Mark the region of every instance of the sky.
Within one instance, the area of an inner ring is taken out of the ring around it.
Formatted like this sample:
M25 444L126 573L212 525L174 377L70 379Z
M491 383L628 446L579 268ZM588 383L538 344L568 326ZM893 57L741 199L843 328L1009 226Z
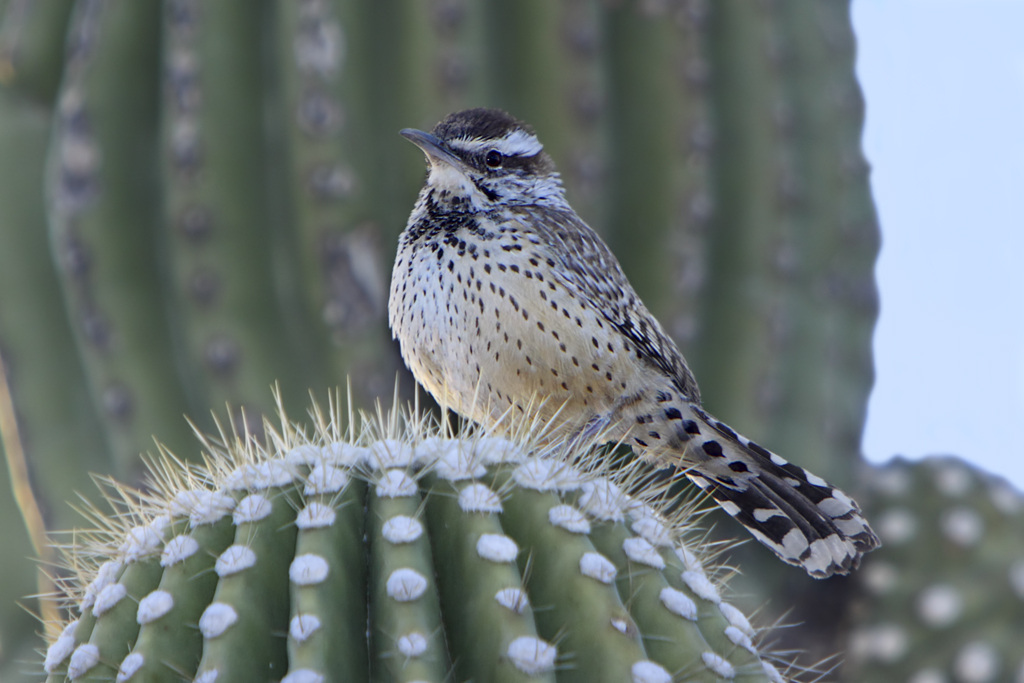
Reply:
M858 44L857 70L867 107L863 146L872 168L871 182L882 230L882 248L876 269L881 297L881 312L874 339L876 382L870 401L863 447L869 460L880 463L895 454L915 458L931 454L955 454L1003 476L1024 491L1024 40L1024 0L853 0L852 13Z

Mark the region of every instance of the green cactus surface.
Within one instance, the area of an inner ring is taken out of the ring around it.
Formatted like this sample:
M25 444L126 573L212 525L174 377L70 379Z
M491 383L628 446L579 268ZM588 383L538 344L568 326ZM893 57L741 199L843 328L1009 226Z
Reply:
M351 378L352 393L363 407L390 391L397 372L407 399L414 388L387 330L386 299L394 246L423 181L423 156L396 133L405 126L428 130L451 111L480 106L503 108L532 125L560 171L568 201L609 243L642 299L679 344L700 382L708 409L756 440L850 491L872 376L870 338L877 310L873 274L879 235L860 146L864 107L854 72L855 44L847 0L187 0L0 0L0 344L32 490L49 530L67 528L76 491L94 500L87 471L139 484L141 453L154 450L153 434L187 460L195 454L184 414L204 432L214 429L210 414L263 442L263 418L274 413L267 388L275 384L292 413ZM743 548L727 560L743 569L735 601L807 624L782 632L783 644L824 657L836 652L848 604L837 596L824 611L809 579L799 582L768 554ZM25 550L0 562L0 680L23 681L19 654L35 642L13 597L34 591ZM0 488L0 509L16 514L14 501ZM143 627L140 642L156 637Z
M256 428L267 411L266 387L278 381L287 404L301 405L309 388L319 393L350 378L364 404L388 391L399 363L385 324L386 276L396 240L422 180L422 158L395 134L401 127L429 128L453 109L499 105L532 124L560 168L569 200L612 246L642 298L680 341L705 389L709 409L842 486L854 461L871 377L869 336L875 316L872 270L878 236L859 144L863 108L853 71L853 42L847 3L678 0L607 5L591 0L501 2L300 0L276 3L233 0L54 0L51 4L12 0L0 7L0 85L14 98L32 98L52 114L47 190L39 208L49 217L51 249L75 345L111 455L107 473L132 465L156 434L178 451L187 440L179 415L202 421L229 402Z
M158 68L159 4L156 0L107 3L103 0L76 3L69 34L66 67L55 114L48 172L48 192L51 247L83 366L117 463L115 469L127 475L155 431L166 435L167 443L178 449L189 439L180 417L189 410L176 374L168 321L161 300L161 282L152 275L160 269L156 244L159 200L157 177L157 84L150 75Z
M647 471L640 465L610 473L601 449L544 440L541 426L523 419L499 436L468 431L453 434L418 413L395 411L343 424L342 414L312 410L312 431L283 419L279 427L264 425L270 446L228 435L204 439L204 465L189 465L167 453L149 461L148 488L136 491L106 480L104 489L111 511L87 510L92 528L61 545L68 576L63 582L68 608L77 618L61 625L45 654L46 681L280 681L287 683L330 681L633 681L639 683L736 680L778 683L790 667L759 648L766 635L723 598L724 586L691 528L693 505L664 516L656 503L624 494Z
M860 590L851 613L856 617L847 639L846 680L895 680L923 683L962 681L973 683L1017 683L1024 678L1024 496L1004 480L982 471L957 457L945 456L912 461L901 458L866 472L868 495L861 501L883 542L883 548L867 557L857 579Z
M52 105L62 73L65 38L69 18L74 4L73 0L55 0L48 2L37 2L33 0L11 0L0 3L0 83L20 91L29 97Z

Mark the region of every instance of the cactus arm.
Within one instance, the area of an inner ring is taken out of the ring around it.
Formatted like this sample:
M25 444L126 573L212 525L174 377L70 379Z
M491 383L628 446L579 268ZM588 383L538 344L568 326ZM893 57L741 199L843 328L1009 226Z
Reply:
M30 525L38 531L37 543L45 546L45 528L69 528L74 522L66 503L88 478L88 471L104 471L109 468L102 434L89 403L88 391L77 361L47 245L41 188L50 117L47 111L0 88L0 330L0 356L13 410L3 428L5 441L17 439L28 469L19 495L35 499L42 514ZM2 536L9 550L0 561L0 574L6 578L0 590L0 604L13 606L20 597L29 593L48 593L51 589L36 585L37 569L24 559L35 555L22 523L5 525ZM11 609L0 612L0 639L13 649L34 626L26 611ZM14 520L21 514L6 464L0 468L0 518Z
M757 390L778 351L779 338L766 337L777 311L778 285L774 268L787 235L779 211L781 203L780 183L783 159L781 145L774 125L778 86L770 9L765 5L728 0L710 4L708 20L709 62L713 78L709 93L715 118L713 186L715 215L707 246L708 280L701 306L703 331L691 354L702 384L705 402L711 411L741 427L752 439L764 435L773 397Z
M332 477L315 475L306 482L305 506L297 517L298 535L294 556L323 558L330 569L325 580L304 585L292 581L288 647L290 676L302 671L318 672L330 681L368 681L367 622L367 583L365 554L363 550L364 518L367 490L365 481L349 478L340 491L329 483ZM328 470L337 478L342 471L332 468Z
M601 9L593 4L572 1L556 3L540 0L512 3L492 1L483 4L488 43L487 62L489 76L487 105L503 107L534 126L547 151L561 170L568 197L579 214L596 230L603 232L608 227L602 174L606 169L608 149L608 120L605 101L606 89L604 66L600 58L602 44Z
M831 243L838 215L833 211L836 195L832 180L838 167L833 154L840 137L832 133L839 122L828 103L830 71L822 33L812 12L802 12L795 6L782 4L773 12L777 27L778 70L782 76L778 94L781 121L777 126L785 160L781 172L788 200L782 203L790 233L783 247L791 261L787 278L781 283L780 316L790 324L784 334L803 340L802 353L782 353L769 381L780 398L776 409L791 424L775 426L776 439L764 438L781 452L801 454L800 464L843 487L850 482L850 457L857 457L861 425L857 425L855 443L838 452L827 440L822 412L829 409L829 382L822 380L823 370L829 368L827 338L837 321L836 309L827 297L834 255Z
M822 4L805 13L799 5L781 4L782 37L791 47L792 77L786 81L796 133L792 139L797 177L803 200L798 215L796 249L805 268L800 289L791 299L797 303L798 336L812 353L788 354L781 373L791 421L802 419L777 439L784 451L806 454L805 464L840 486L850 486L859 454L867 400L874 376L869 351L878 305L873 273L879 245L878 227L867 179L867 164L859 147L863 121L863 99L854 74L854 40L847 2Z
M830 4L818 7L826 35L833 77L838 81L838 96L833 102L833 114L846 123L840 129L839 171L838 233L834 247L837 255L832 282L840 284L833 292L843 313L837 325L831 329L830 348L839 350L832 364L835 407L839 414L837 439L841 445L855 441L859 452L861 431L866 420L867 400L875 379L872 351L872 339L879 312L879 292L873 273L881 243L879 220L870 187L870 167L861 146L866 103L855 72L856 45L849 4Z
M867 356L877 303L871 274L877 249L877 227L867 189L859 143L862 120L861 98L855 84L848 3L839 2L808 8L797 2L762 4L725 1L709 5L708 26L711 100L717 132L714 138L714 232L707 235L709 277L702 298L702 321L694 354L687 353L700 380L708 409L736 425L742 432L850 491L853 487L852 468L857 462L867 394L873 376ZM793 620L807 625L785 634L820 658L832 654L843 618L819 606L825 598L846 608L845 583L816 584L787 575L784 569L766 561L757 573L745 572L735 583L737 592L758 597L744 603L750 608L786 590ZM757 547L736 549L731 561L743 566L766 558Z
M773 13L777 27L778 70L780 77L777 134L784 151L782 211L791 232L782 248L789 263L781 277L780 314L792 329L779 331L793 340L781 354L769 381L779 397L775 411L778 416L765 440L781 452L800 454L802 464L841 486L852 485L852 469L858 457L866 400L874 373L862 354L868 349L878 307L872 272L877 251L876 223L864 180L865 165L859 146L863 105L853 72L853 39L847 2L806 9L795 3L780 3ZM849 214L852 205L868 213L852 222Z
M562 155L558 161L568 200L583 219L599 233L609 234L611 221L607 193L610 188L610 157L612 118L610 114L612 96L607 64L603 57L607 47L602 29L604 14L600 5L583 0L562 1L558 27L560 56L552 66L559 81L558 90L565 121L559 133L564 136Z
M155 236L159 217L156 178L156 85L159 14L156 0L125 2L86 0L76 5L69 37L67 63L55 125L48 172L51 247L95 405L121 473L138 467L137 454L150 446L151 435L158 432L172 450L183 451L192 438L182 417L187 407L173 363L169 327L163 313Z
M536 0L514 3L505 3L493 0L485 4L487 37L489 46L488 67L491 77L488 98L490 105L516 110L516 116L532 123L541 139L545 141L545 151L557 161L565 159L564 146L569 126L565 94L562 90L561 69L555 66L562 62L559 28L559 4Z
M469 3L454 5L443 0L432 0L427 3L428 13L426 19L433 32L424 38L425 51L430 55L430 59L423 60L422 53L409 56L424 61L426 84L433 89L430 108L438 110L440 118L450 112L470 107L487 105L487 77L486 64L487 50L485 26L485 7L483 3ZM435 121L422 121L423 126L431 126Z
M382 476L387 478L371 486L367 521L370 528L370 571L372 577L370 591L371 669L384 669L389 679L397 681L442 680L450 665L440 615L440 605L434 578L432 554L425 523L421 515L422 500L414 482L402 469L392 469ZM392 536L384 527L390 520L394 525L399 517L415 519L421 532Z
M277 2L277 58L284 127L284 168L280 174L286 187L285 202L292 228L287 237L292 243L302 280L298 284L316 353L327 358L330 382L341 382L349 372L355 397L371 401L379 387L390 382L399 366L396 356L388 350L386 323L386 256L393 248L377 213L383 202L376 188L375 169L381 148L367 132L374 130L375 118L368 93L376 62L369 58L369 6L358 2ZM388 226L390 235L401 226Z
M674 109L675 100L664 95L677 90L673 65L671 58L673 27L669 22L645 15L634 5L624 5L610 10L606 22L609 62L609 99L612 156L608 165L610 200L609 222L612 227L609 244L640 295L652 310L664 309L671 298L673 273L669 266L671 251L664 246L670 238L675 197L676 145L669 142L675 140L678 114ZM665 100L671 106L653 106Z
M814 464L804 459L820 455L784 451L782 445L767 440L778 422L801 424L801 416L785 413L779 373L787 354L799 363L811 350L794 348L794 319L790 296L800 288L792 282L798 269L793 255L797 202L792 139L792 111L783 86L789 74L788 45L780 36L779 5L724 0L708 4L705 30L708 42L707 58L711 76L707 93L714 129L710 181L713 211L704 246L707 276L699 301L699 330L688 356L701 385L704 402L710 412L735 425L741 433L810 468ZM751 609L778 592L786 570L762 559L759 548L739 548L730 555L761 563L761 571L740 576L736 582L738 593L754 596L743 603Z
M218 557L217 573L219 577L213 601L205 609L198 623L204 637L203 653L197 677L216 671L216 679L222 683L272 679L283 675L287 669L286 639L288 616L288 592L284 590L295 548L296 530L294 523L296 512L290 499L297 494L292 486L281 487L279 480L272 487L250 487L244 481L236 483L232 494L240 500L233 513L236 527L234 543ZM250 465L239 469L244 472Z
M554 672L517 669L517 660L507 655L518 638L537 639L537 632L532 608L526 599L519 601L505 597L516 591L525 594L514 551L515 545L503 531L494 505L500 505L498 495L481 483L472 481L449 482L433 473L424 478L430 490L427 515L434 554L447 636L453 650L464 654L453 663L458 679L505 681L554 681Z
M5 6L0 8L0 84L22 92L35 99L48 104L52 103L58 87L63 66L64 39L74 0L54 0L46 2L38 2L31 0L9 0Z
M307 386L298 361L293 363L274 285L274 268L265 179L266 160L262 111L264 93L261 48L263 14L245 0L215 0L211 2L181 2L167 4L164 13L162 125L162 171L165 196L164 240L172 274L176 329L188 374L186 385L196 394L191 401L201 415L226 403L245 412L250 428L261 426L261 415L273 414L266 389L277 381L285 406L304 405Z
M392 263L398 234L408 219L406 208L414 202L423 180L423 159L409 150L405 141L395 137L395 132L405 127L429 127L449 113L440 100L438 86L439 76L432 67L433 58L437 51L434 29L431 25L429 4L420 0L400 0L392 3L372 3L369 18L376 39L369 44L372 63L392 74L389 83L373 77L369 81L369 95L373 100L377 114L372 119L375 134L382 141L395 140L394 144L381 144L374 151L378 164L376 171L380 205L374 207L381 223L380 228L385 240L383 253L385 264Z
M620 21L607 25L608 50L617 56L607 64L610 86L609 106L616 122L611 125L613 162L609 166L609 191L615 215L614 228L608 235L614 250L643 300L679 345L699 378L703 376L694 344L703 330L700 303L708 275L707 254L708 228L714 212L711 177L714 143L712 109L709 94L710 69L708 56L707 3L691 2L672 7L663 17L644 17L638 8L610 10ZM647 236L644 240L636 236L637 229ZM661 264L661 273L649 264ZM656 61L639 60L641 54Z
M692 357L709 408L763 442L841 486L849 485L863 426L865 398L873 377L864 355L877 313L877 297L871 277L877 249L877 228L859 147L863 104L854 78L849 3L829 3L809 9L798 3L755 4L729 1L711 4L708 18L712 82L710 93L715 117L714 232L708 234L708 280L702 304L704 323Z
M672 53L676 99L679 110L677 128L673 139L677 140L675 182L674 233L670 241L674 259L671 267L675 275L671 283L675 296L671 308L666 310L663 319L667 328L692 360L691 347L702 331L700 303L708 275L707 251L708 233L715 210L712 188L712 164L715 134L709 88L711 77L708 55L707 3L690 3L677 19L677 32Z
M38 486L35 493L44 501L49 528L68 528L72 522L70 510L62 501L73 499L75 489L88 479L88 471L105 471L109 468L103 438L91 408L87 407L88 393L75 354L46 241L46 220L43 210L41 185L48 130L48 111L17 100L7 92L0 92L0 207L0 351L3 355L23 443L32 465L32 475ZM54 422L64 427L52 429Z

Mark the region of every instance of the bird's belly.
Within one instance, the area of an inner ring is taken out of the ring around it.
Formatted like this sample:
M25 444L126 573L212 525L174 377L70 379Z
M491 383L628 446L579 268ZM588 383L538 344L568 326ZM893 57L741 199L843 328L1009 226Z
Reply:
M589 303L570 293L551 270L534 258L504 251L492 242L481 242L473 255L438 259L430 252L413 256L417 266L398 274L404 282L393 283L392 319L406 361L417 378L438 401L485 424L491 424L513 408L512 414L532 408L545 417L572 415L564 428L575 432L596 416L609 416L627 395L641 391L646 372L619 333Z

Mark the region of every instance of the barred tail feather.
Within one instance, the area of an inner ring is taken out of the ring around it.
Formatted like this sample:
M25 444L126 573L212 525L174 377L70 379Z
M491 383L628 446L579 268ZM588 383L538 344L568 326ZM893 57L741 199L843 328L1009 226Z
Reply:
M791 463L737 434L724 424L708 418L709 426L724 438L715 440L724 459L713 458L686 471L687 476L714 499L724 510L748 529L750 533L787 563L802 567L814 578L825 578L833 574L847 574L858 566L863 554L879 546L879 540L851 498L819 477Z

